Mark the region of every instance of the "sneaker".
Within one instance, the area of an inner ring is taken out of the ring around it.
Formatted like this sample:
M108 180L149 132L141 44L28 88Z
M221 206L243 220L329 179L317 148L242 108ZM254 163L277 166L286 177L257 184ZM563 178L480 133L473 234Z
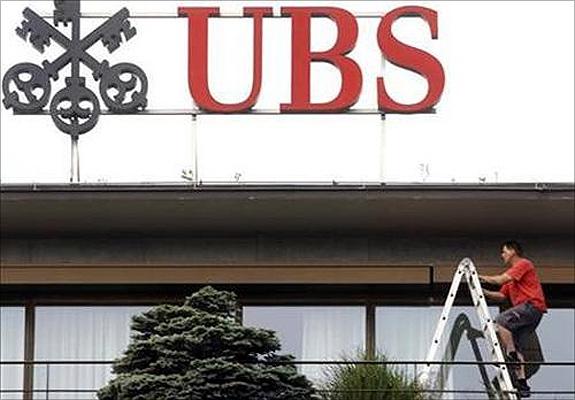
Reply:
M518 392L520 398L527 398L531 396L530 388L525 380L519 380L516 388Z

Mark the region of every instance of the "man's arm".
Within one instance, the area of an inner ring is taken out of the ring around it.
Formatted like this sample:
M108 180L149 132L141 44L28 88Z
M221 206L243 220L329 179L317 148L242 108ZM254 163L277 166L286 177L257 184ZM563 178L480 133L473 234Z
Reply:
M495 285L500 286L504 284L513 280L511 276L506 273L503 273L499 275L479 275L480 282Z
M502 293L497 291L492 291L484 289L483 291L486 298L490 300L498 302L502 302L506 300L506 296Z

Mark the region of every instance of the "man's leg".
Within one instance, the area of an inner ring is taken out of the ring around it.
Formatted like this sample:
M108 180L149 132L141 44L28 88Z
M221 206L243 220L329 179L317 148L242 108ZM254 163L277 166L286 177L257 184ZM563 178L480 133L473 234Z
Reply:
M541 318L541 314L529 304L523 304L507 310L497 316L495 321L497 330L509 359L520 364L514 369L517 380L517 387L520 397L530 397L530 389L525 378L524 357L518 350L519 343L522 335L534 330L537 326Z
M508 329L500 324L496 324L496 329L498 333L504 349L506 354L509 356L511 355L512 361L518 361L522 363L524 362L524 358L522 354L518 351L513 338L513 333ZM516 369L516 374L518 379L525 379L525 374L524 365L520 364ZM516 356L517 360L513 359L515 354Z
M515 350L517 357L520 363L519 367L516 371L517 378L521 380L524 380L525 378L525 368L523 362L524 364L525 360L521 352Z
M498 333L501 340L504 348L507 354L508 354L517 350L516 349L515 344L513 340L513 336L512 332L502 325L498 323L496 325L497 334Z

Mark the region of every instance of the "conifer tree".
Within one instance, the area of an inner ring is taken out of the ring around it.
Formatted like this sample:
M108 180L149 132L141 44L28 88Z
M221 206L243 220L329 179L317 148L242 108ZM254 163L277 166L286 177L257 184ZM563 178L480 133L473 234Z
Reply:
M235 294L206 287L186 299L184 305L163 305L157 306L133 318L131 342L122 357L115 362L112 370L117 376L98 392L99 400L307 400L315 399L315 392L310 382L302 375L298 374L295 367L284 363L294 357L276 354L280 349L279 340L273 331L242 326L236 318L237 302Z

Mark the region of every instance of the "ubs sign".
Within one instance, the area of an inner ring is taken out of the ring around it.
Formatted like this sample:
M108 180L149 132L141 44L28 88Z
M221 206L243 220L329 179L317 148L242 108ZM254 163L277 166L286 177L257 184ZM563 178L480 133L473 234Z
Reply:
M100 97L108 110L114 113L136 113L145 109L147 104L147 77L142 69L132 63L121 63L111 66L106 60L100 61L89 55L89 48L100 41L111 53L136 35L136 30L129 22L129 10L123 8L85 37L80 38L80 25L81 17L79 0L54 0L53 26L28 7L23 11L24 21L15 31L21 38L28 41L41 53L54 40L65 52L52 62L44 60L41 66L30 63L18 64L9 69L3 77L2 86L5 107L13 109L15 113L40 113L49 104L50 115L59 129L75 138L93 128L97 123L101 108L96 94L85 86L86 78L80 75L80 63L92 70L92 78L99 83ZM342 113L353 106L361 95L363 79L361 68L348 54L354 49L358 35L358 24L355 16L345 9L330 7L281 7L282 16L291 19L291 101L279 106L280 113ZM244 7L244 17L253 19L253 70L251 92L246 98L234 103L221 103L211 94L208 83L208 19L221 15L218 7L180 7L177 14L188 19L188 83L191 96L201 110L214 113L249 113L256 106L262 83L262 58L263 18L273 15L271 7ZM401 42L392 34L392 26L399 18L416 17L423 19L429 27L432 40L438 36L437 12L428 8L415 6L403 6L381 16L376 38L382 57L395 65L421 75L428 83L427 93L422 100L412 104L400 104L387 93L385 77L377 77L378 110L382 113L428 113L439 102L444 88L445 76L441 62L431 54ZM310 98L310 71L313 62L328 62L338 69L341 79L341 89L336 97L325 103L313 103ZM330 50L318 52L311 50L311 20L320 17L328 18L336 24L337 38ZM59 71L71 64L71 75L65 78L66 86L51 98L51 80L59 79ZM57 27L71 23L71 37L64 35Z

